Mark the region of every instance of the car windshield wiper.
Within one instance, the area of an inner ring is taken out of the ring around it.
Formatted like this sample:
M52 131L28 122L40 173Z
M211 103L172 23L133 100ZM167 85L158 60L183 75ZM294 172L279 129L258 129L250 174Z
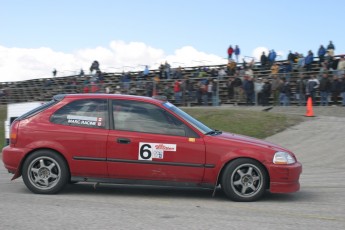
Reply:
M207 135L212 135L210 136L222 134L222 131L218 130L214 129L216 130L212 130L204 134Z

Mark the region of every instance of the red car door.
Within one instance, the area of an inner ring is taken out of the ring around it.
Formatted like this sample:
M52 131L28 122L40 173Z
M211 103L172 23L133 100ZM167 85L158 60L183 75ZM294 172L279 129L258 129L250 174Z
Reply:
M72 176L80 176L103 177L107 177L106 158L106 147L109 129L108 131L107 116L108 112L107 105L107 100L103 99L86 99L84 100L77 100L67 104L59 109L50 117L50 122L57 124L46 128L46 131L41 139L47 138L52 139L61 146L64 147L65 154L71 157L70 162L70 168Z
M107 154L108 170L109 176L114 178L156 180L163 180L193 182L201 182L204 173L205 155L205 145L203 139L198 136L182 122L159 106L147 103L131 101L122 101L118 100L113 102L114 129L109 132L107 147Z

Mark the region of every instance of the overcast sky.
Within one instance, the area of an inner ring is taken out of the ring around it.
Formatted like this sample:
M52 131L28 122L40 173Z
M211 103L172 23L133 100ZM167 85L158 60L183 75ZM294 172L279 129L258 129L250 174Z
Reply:
M270 0L250 1L216 0L177 0L171 1L147 0L143 1L139 0L71 0L48 1L38 0L16 0L6 1L2 0L0 19L0 82L52 77L52 69L56 68L59 76L75 74L82 68L87 72L93 60L99 60L101 70L115 72L143 69L145 64L155 69L160 63L167 61L174 66L187 66L205 64L221 64L226 62L226 51L229 45L240 45L242 56L259 56L263 50L274 49L285 59L289 50L306 54L309 49L316 53L321 44L327 46L331 39L336 46L335 54L345 54L343 19L345 2L341 0L329 1L309 0L299 1L295 0L283 1Z

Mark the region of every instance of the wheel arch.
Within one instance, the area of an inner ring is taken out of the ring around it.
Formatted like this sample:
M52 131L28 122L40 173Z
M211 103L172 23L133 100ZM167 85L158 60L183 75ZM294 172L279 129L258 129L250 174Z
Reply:
M266 186L265 184L266 189L269 189L270 185L270 176L269 172L267 168L263 163L256 159L251 157L245 156L247 157L238 157L230 159L226 162L223 165L219 171L217 179L217 181L216 185L219 185L221 182L224 172L224 171L228 164L229 164L234 161L238 159L250 159L255 161L259 164L262 165L265 170L266 174L268 178L267 177Z
M22 174L23 167L24 163L29 156L38 151L44 150L48 150L53 152L59 155L64 161L65 162L68 169L68 172L69 178L71 177L70 168L69 164L66 158L63 154L56 150L51 148L36 148L38 149L33 149L26 154L21 161L17 170L12 179L13 180L21 176Z

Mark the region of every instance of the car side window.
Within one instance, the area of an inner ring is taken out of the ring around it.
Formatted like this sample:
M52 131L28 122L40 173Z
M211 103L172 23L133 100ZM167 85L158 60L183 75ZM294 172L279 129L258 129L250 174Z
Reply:
M148 133L161 134L177 136L187 136L188 130L189 128L182 122L167 112L163 109L155 105L148 103L132 101L114 100L113 103L113 108L114 128L117 130L130 131Z
M107 128L107 100L101 99L87 99L85 100L77 100L70 103L57 110L51 117L50 120L53 123L64 125L73 126L93 128Z

